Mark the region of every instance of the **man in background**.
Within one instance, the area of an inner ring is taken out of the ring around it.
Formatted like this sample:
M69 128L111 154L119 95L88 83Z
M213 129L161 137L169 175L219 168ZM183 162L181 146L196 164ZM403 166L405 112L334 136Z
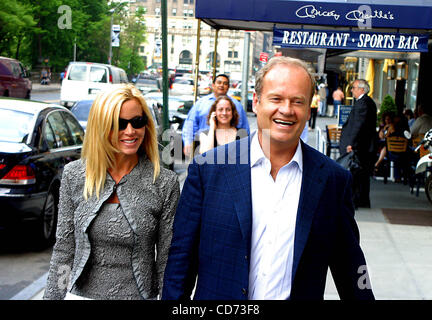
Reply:
M417 110L418 114L417 118L412 125L410 129L412 137L414 137L420 135L424 135L428 130L432 128L432 116L426 112L423 106L419 105Z
M332 95L334 108L333 112L333 116L336 117L337 117L339 110L340 105L341 105L344 98L344 94L340 86L339 85L335 91L334 91Z
M209 129L209 126L207 122L207 117L212 104L220 96L227 95L229 87L229 77L224 74L219 74L214 78L212 85L212 93L201 98L194 105L189 112L184 124L182 131L182 137L184 145L184 154L189 157L193 155L193 145L195 138L199 132ZM248 135L250 134L249 123L248 124L247 114L240 102L230 96L240 116L237 128L246 130Z
M339 148L341 156L346 153L355 152L361 165L361 169L353 177L353 190L354 204L356 208L361 207L370 208L370 177L373 171L374 163L376 159L377 137L376 127L377 115L377 108L373 99L368 96L369 88L368 82L362 79L358 79L354 81L351 89L355 102L351 111L342 129Z

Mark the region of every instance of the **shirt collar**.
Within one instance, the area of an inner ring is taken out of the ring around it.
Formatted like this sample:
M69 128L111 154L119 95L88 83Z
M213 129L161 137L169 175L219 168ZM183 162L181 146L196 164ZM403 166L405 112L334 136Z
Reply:
M256 130L256 131L252 133L250 158L251 162L250 161L251 168L257 165L266 160L269 161L266 157L260 145L258 138L258 130ZM297 163L298 167L302 173L303 169L303 157L302 153L301 142L299 141L294 155L290 162L283 167L287 166L292 163Z

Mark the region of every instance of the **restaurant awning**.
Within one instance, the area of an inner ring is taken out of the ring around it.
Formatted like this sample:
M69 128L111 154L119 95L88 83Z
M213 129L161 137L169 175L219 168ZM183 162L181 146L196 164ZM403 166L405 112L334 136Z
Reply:
M301 25L309 28L313 26L338 27L376 29L387 29L399 32L409 32L412 28L419 32L432 30L432 0L375 0L371 1L365 0L361 1L339 0L324 1L270 0L218 0L217 2L205 0L196 0L196 8L195 12L196 18L201 19L209 25L217 29L233 29L244 30L273 31L274 27L278 28L297 27Z

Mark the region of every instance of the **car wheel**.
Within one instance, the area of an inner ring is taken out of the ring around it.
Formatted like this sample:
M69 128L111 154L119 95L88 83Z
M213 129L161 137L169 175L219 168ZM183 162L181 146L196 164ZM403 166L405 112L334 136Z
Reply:
M58 210L57 205L57 200L55 195L51 190L47 196L40 220L38 225L38 229L37 231L39 240L41 244L46 245L50 245L54 244L57 225L57 214Z

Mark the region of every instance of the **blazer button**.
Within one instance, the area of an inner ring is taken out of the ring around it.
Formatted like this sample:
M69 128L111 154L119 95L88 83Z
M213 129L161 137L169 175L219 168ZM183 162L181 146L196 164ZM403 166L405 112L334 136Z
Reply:
M246 260L248 260L248 256L246 254L245 259Z
M245 288L242 288L242 294L245 295L246 295L247 291Z

